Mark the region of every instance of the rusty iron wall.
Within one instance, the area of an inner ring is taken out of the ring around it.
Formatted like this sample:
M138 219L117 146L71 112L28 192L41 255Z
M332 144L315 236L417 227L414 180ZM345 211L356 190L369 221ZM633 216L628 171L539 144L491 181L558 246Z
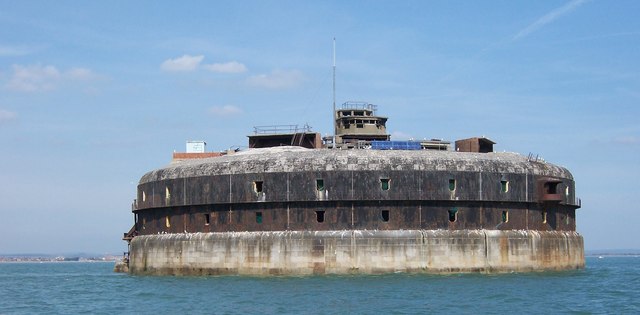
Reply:
M575 187L572 179L509 173L433 171L354 171L302 172L254 173L189 177L147 182L139 185L138 192L136 228L139 234L222 231L332 230L343 229L378 229L382 230L401 229L518 229L575 231ZM557 182L557 202L542 202L540 180L552 180ZM324 211L324 222L317 222L317 211ZM454 223L450 221L449 211L456 211ZM389 220L384 222L382 211L389 211ZM255 222L258 211L262 214L262 223ZM384 189L381 180L388 180L388 189ZM205 225L206 215L209 215L210 225ZM318 189L318 179L322 180L322 189ZM507 212L508 220L503 219L503 211ZM254 186L260 181L260 191ZM544 211L547 218L544 223Z
M538 204L523 205L518 203L488 203L484 204L453 202L420 202L370 201L372 202L272 203L252 203L228 205L206 205L171 207L138 211L138 221L135 228L140 235L161 233L259 231L315 231L356 229L379 230L425 229L463 230L468 229L516 230L558 231L575 231L575 209L567 206L544 207ZM455 221L450 221L450 210L455 210ZM318 222L318 211L323 211L323 222ZM386 222L382 211L387 211L388 217ZM257 213L261 213L261 222L257 221ZM542 213L546 211L546 223ZM508 218L505 222L503 211Z
M503 202L507 201L528 202L540 201L541 190L538 183L542 180L552 180L560 182L557 186L559 202L564 204L575 205L575 185L572 179L566 178L507 173L475 172L390 170L392 171L346 171L247 173L188 177L147 182L138 186L137 201L137 209L204 204L244 203L251 202L279 202L331 200L335 201L350 200L447 200ZM316 182L320 178L325 183L322 191L317 191ZM382 188L381 180L389 180L389 187L387 191ZM262 189L258 193L254 187L254 182L261 182ZM450 190L450 180L455 180L455 191ZM508 192L503 190L502 181L508 182Z

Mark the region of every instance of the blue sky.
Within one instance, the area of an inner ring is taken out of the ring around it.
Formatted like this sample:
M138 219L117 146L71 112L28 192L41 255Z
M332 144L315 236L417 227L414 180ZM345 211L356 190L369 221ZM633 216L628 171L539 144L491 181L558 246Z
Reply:
M572 170L583 206L578 212L578 231L584 235L586 249L640 248L640 207L636 198L640 155L640 28L639 1L246 1L168 3L153 1L0 1L0 219L0 253L121 252L127 248L120 238L132 225L131 205L139 178L148 171L168 164L172 151L184 151L186 140L207 140L209 150L217 151L245 145L254 125L307 124L323 134L331 132L332 38L337 40L337 101L360 100L379 105L379 114L389 116L388 128L393 139L436 138L451 140L484 135L497 142L496 150L535 154Z

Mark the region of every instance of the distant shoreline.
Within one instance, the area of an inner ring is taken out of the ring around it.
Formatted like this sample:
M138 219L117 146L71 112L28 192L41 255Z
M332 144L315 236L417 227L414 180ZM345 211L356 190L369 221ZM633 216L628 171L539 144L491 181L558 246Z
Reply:
M34 263L53 262L114 262L122 260L122 255L86 256L80 256L42 255L43 256L35 255L31 255L25 254L23 255L0 255L0 263L13 263L30 262Z
M585 257L640 257L640 253L594 253L592 254L585 254Z
M0 263L41 263L50 262L54 263L75 262L114 262L121 261L123 257L122 255L106 255L68 256L56 255L20 254L16 255L12 254L13 255L0 255ZM603 251L588 251L585 253L585 257L640 257L640 250L626 251L617 252L614 250L609 251L605 250Z
M70 263L68 264L77 263L115 263L118 261L114 260L91 260L69 261L56 261L52 260L48 261L44 260L40 261L29 261L26 260L22 261L0 261L0 264L65 264Z

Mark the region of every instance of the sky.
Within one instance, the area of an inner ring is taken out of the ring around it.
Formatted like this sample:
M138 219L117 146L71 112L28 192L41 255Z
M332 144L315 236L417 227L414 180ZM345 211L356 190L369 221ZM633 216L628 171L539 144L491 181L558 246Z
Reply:
M390 117L387 126L393 140L439 138L450 141L483 135L497 142L495 150L537 155L552 163L567 167L573 173L582 208L577 211L577 223L587 250L640 248L640 212L637 183L640 176L640 1L623 1L191 1L187 2L139 1L0 1L0 253L119 253L127 249L121 237L133 224L131 207L141 175L169 163L173 151L184 152L186 140L206 140L208 152L245 147L255 125L308 125L324 135L331 132L333 37L336 41L336 102L363 101L378 105L378 114Z

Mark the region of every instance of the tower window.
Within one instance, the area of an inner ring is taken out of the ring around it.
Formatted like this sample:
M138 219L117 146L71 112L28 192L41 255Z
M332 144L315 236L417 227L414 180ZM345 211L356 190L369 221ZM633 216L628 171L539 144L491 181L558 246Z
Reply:
M144 191L142 193L142 201L145 202L146 200L146 195Z
M325 211L323 210L314 211L316 212L316 221L319 223L323 223L325 219Z
M547 211L542 211L542 223L545 224L547 223Z
M382 210L381 213L381 218L383 222L388 222L390 218L390 215L389 210Z
M503 223L507 223L509 219L509 215L508 211L504 210L506 211L502 211L502 221Z
M557 194L557 187L559 183L557 182L546 182L544 185L544 189L547 194Z
M255 193L262 193L263 191L263 181L254 181L253 184L253 188Z
M457 220L457 212L458 212L457 208L451 208L448 212L449 221L452 222L456 222Z
M316 190L319 191L323 191L324 189L324 180L322 179L316 179Z
M205 225L210 225L210 214L208 213L206 214L205 215Z
M390 189L390 179L386 178L382 178L381 180L380 178L381 188L381 189L385 191Z
M449 190L451 191L455 191L456 189L456 180L454 179L449 179Z
M170 222L170 218L171 217L167 216L165 218L165 226L168 228L172 227L171 226Z
M262 212L256 212L256 223L260 224L264 221L263 220Z
M501 191L506 193L507 192L509 191L509 181L505 180L501 180Z
M170 201L171 195L170 191L168 187L166 187L165 192L165 197L167 204Z

